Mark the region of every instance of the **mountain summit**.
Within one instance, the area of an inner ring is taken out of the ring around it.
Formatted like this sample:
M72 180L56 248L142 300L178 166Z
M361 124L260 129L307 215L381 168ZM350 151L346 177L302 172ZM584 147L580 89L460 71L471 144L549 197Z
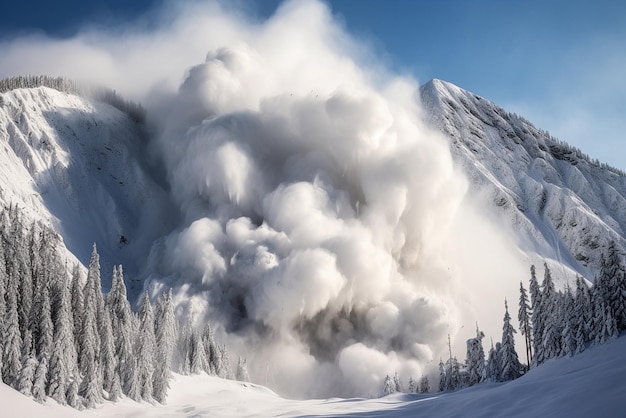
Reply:
M472 191L484 193L515 230L520 248L526 252L565 266L592 281L601 266L601 256L612 239L623 251L626 234L626 178L623 172L591 159L581 151L553 137L547 132L537 128L524 118L506 111L491 101L442 80L434 79L419 88L426 121L449 138L451 151L456 161L469 177Z

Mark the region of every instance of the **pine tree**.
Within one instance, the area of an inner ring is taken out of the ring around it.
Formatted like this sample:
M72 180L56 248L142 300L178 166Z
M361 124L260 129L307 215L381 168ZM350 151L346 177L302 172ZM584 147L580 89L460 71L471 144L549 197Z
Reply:
M530 268L531 275L529 285L529 290L532 308L531 311L532 333L532 352L534 353L532 359L534 365L540 364L544 361L543 354L543 334L545 317L541 309L542 307L542 293L536 277L535 267L533 264Z
M396 393L397 392L403 392L401 383L400 378L397 372L395 372L393 380L394 385Z
M113 337L109 311L105 309L102 324L102 329L100 333L101 341L101 358L100 356L103 384L103 389L110 393L113 389L113 386L116 380L119 381L119 376L117 376L117 359L115 355L114 337Z
M439 374L439 384L438 388L440 392L445 390L447 388L445 387L447 378L446 377L446 370L443 362L441 358L438 366Z
M232 370L228 351L225 345L223 345L220 350L220 364L219 362L220 367L218 371L218 376L225 379L233 380L234 376Z
M413 393L417 392L416 384L412 378L412 376L410 376L407 389L408 393Z
M456 357L451 357L447 363L446 382L446 390L454 391L459 389L463 387L463 381L461 375L460 365Z
M542 360L544 361L548 359L558 357L561 351L561 336L562 332L558 314L559 310L558 300L549 268L545 262L544 264L545 271L544 280L542 284L541 311L544 316L544 327L542 337Z
M74 331L74 340L77 345L80 340L80 325L82 321L84 291L84 287L79 266L77 263L72 271L71 290L71 312L73 317ZM80 356L80 351L77 346L77 356Z
M575 301L574 306L574 313L576 330L575 334L576 342L576 346L575 353L579 353L585 350L585 343L591 339L590 336L593 325L593 311L591 303L591 294L588 287L580 276L577 276Z
M107 306L111 320L112 331L114 336L115 356L117 359L117 365L116 372L119 376L123 393L130 394L134 372L135 363L133 351L134 329L134 320L132 310L128 301L122 266L113 268L112 285L111 289L107 297Z
M157 359L155 367L154 380L154 397L159 403L164 403L169 387L169 381L171 377L172 359L176 338L175 317L173 309L172 296L171 288L158 300L157 311L157 318L155 326L157 353L156 355Z
M127 395L130 398L135 401L141 401L142 395L139 374L139 368L136 362L130 369L131 373L132 373L129 380L128 384L129 384Z
M219 350L215 341L210 324L207 323L204 330L202 337L206 353L207 360L209 366L207 370L204 370L209 374L216 375L220 361L219 356L220 358Z
M5 299L6 297L6 291L8 283L8 276L6 270L6 265L4 256L4 252L0 246L0 378L2 377L1 375L3 355L3 351L2 348L4 344L4 338L6 334L5 318L6 318L7 307ZM2 243L2 234L0 231L0 243ZM0 222L2 222L2 216L0 216Z
M6 310L3 323L5 331L2 356L2 381L16 388L17 384L17 379L22 368L21 354L22 342L22 336L19 325L18 302L18 285L19 275L10 271L7 277L6 298ZM10 265L15 266L15 264Z
M247 369L246 360L245 358L240 357L238 363L237 369L236 378L237 381L246 382L250 381L250 380Z
M485 360L484 350L482 344L482 340L484 337L484 333L480 331L477 323L476 330L476 337L468 340L467 341L466 368L467 372L467 384L471 386L481 382L484 374Z
M602 265L601 274L605 279L607 283L607 301L617 324L618 330L626 329L626 269L622 262L621 256L618 252L615 241L611 241L607 249L606 262Z
M430 391L430 384L427 376L424 375L420 380L419 389L420 393L429 393Z
M50 360L49 375L49 395L63 406L66 402L68 387L71 377L77 370L77 355L75 349L73 316L71 312L71 296L69 283L64 280L62 280L59 286L58 305L58 311L55 319L54 328L53 349Z
M189 363L190 373L195 374L200 373L208 368L208 363L204 346L202 339L197 330L193 328L190 335L189 350Z
M53 338L54 328L52 322L49 289L48 285L42 285L39 290L41 293L40 297L41 301L39 316L39 329L38 338L35 342L35 346L39 361L43 358L49 359L52 351L53 343Z
M48 371L48 364L46 356L41 356L40 360L36 369L34 379L33 381L32 394L35 400L39 402L42 402L46 400L46 387Z
M384 379L382 391L382 396L386 396L395 393L395 385L389 375L386 375L385 379Z
M571 356L575 354L577 348L576 337L576 322L574 306L574 299L568 287L565 295L564 304L562 312L564 323L562 334L562 350L561 355Z
M617 323L610 307L605 301L599 301L596 311L596 328L597 330L595 342L598 344L602 344L611 339L617 337L618 333L617 327Z
M81 407L80 399L78 393L79 384L77 380L72 380L69 384L67 389L66 396L67 404L71 407L76 409L80 409Z
M505 299L505 315L503 321L503 327L502 342L499 356L501 361L501 380L506 381L515 379L522 375L523 368L518 359L518 356L515 350L514 337L515 330L512 325L510 316L508 312L508 306Z
M485 370L485 381L495 382L500 380L500 377L502 373L501 364L500 353L501 349L501 345L498 341L494 349L493 344L489 352L488 358Z
M19 374L15 374L16 384L16 389L23 394L27 396L31 396L32 392L33 383L38 364L34 354L31 353L28 357L23 363L23 366Z
M109 400L113 402L117 401L121 398L122 394L122 390L121 386L120 377L118 373L114 373L112 376L112 381L110 387L109 396Z
M179 331L176 346L176 351L177 355L173 358L176 360L176 368L181 374L185 375L190 373L190 364L191 342L191 338L192 328L188 320L187 322L179 324Z
M99 259L94 245L89 267L88 278L84 288L83 312L81 316L82 320L78 342L80 347L79 368L82 379L79 389L79 395L84 398L86 408L93 408L97 402L102 400L101 388L102 388L100 369L98 363L100 342L99 333L97 327L97 289L94 288L97 284L96 274L96 270L99 270Z
M519 303L518 318L520 325L520 332L525 338L527 363L530 367L530 361L532 357L532 336L531 315L532 313L527 292L520 280L520 296Z
M153 378L155 358L156 346L154 327L154 317L149 297L147 291L145 291L139 313L139 318L140 324L137 345L137 359L138 375L141 398L150 402L153 398Z

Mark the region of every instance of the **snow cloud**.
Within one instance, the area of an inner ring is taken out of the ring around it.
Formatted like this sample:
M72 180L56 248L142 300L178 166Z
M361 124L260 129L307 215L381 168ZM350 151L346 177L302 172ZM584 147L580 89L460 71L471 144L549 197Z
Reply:
M472 337L475 319L496 336L502 314L501 297L516 295L520 268L513 247L467 193L467 179L454 167L446 140L421 122L416 81L380 71L365 47L346 33L323 2L303 0L284 3L270 20L257 22L217 4L186 3L155 12L149 25L127 26L115 31L91 28L71 39L23 38L0 45L2 75L37 72L65 75L113 86L148 105L149 128L153 134L151 152L164 171L181 218L177 229L154 244L147 271L156 289L164 283L174 288L180 311L216 325L218 332L248 358L253 379L291 396L376 395L385 374L399 373L406 378L432 372L446 346L448 333L463 339ZM467 324L468 332L458 333Z

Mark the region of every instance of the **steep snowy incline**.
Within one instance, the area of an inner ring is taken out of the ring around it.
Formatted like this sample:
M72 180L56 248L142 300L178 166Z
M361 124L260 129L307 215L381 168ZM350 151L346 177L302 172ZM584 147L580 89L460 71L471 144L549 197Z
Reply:
M27 218L51 223L62 236L67 249L85 264L88 260L92 243L96 241L101 256L105 287L113 264L123 263L127 272L134 274L150 245L150 240L159 231L147 232L155 225L166 196L147 173L144 162L145 137L140 128L130 117L109 105L43 87L29 89L18 89L0 94L0 204L17 204Z
M551 259L553 264L562 263L591 281L600 268L601 256L610 240L615 240L623 251L626 237L626 177L621 172L591 160L579 150L553 138L546 132L536 128L522 117L507 112L490 101L449 83L435 79L423 85L420 92L427 121L450 138L452 154L469 177L474 191L485 193L514 227L518 234L520 248L531 255Z

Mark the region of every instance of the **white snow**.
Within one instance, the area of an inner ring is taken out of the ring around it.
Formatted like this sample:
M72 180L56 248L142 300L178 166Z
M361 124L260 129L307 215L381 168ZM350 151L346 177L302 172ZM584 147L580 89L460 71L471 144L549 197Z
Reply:
M176 418L278 416L284 417L321 416L401 417L408 416L441 417L547 417L552 416L575 417L624 417L626 388L624 352L626 352L626 332L621 337L602 345L593 347L574 357L551 360L532 370L526 375L512 382L481 384L452 393L414 394L398 394L376 399L329 399L295 400L284 399L265 387L249 383L236 382L205 375L185 376L175 375L166 405L138 403L125 399L117 403L104 403L94 409L80 412L68 407L62 407L51 401L44 406L40 405L3 384L0 385L0 401L3 405L2 416L21 417L127 417L140 418L165 417Z
M31 89L17 89L3 94L0 109L0 205L18 204L26 218L51 224L62 236L69 251L84 263L88 261L92 243L96 242L103 261L105 284L110 277L112 264L124 264L125 271L132 274L138 270L138 257L150 247L151 242L140 242L140 237L156 239L157 233L144 233L159 212L158 208L166 207L161 190L147 173L144 161L145 146L140 128L125 114L109 105L43 87ZM128 245L120 246L120 235L127 237ZM167 225L163 217L158 224Z
M486 194L508 224L513 226L521 250L529 256L530 262L541 265L545 259L551 268L557 285L561 288L578 273L592 282L599 269L601 256L610 240L615 240L620 248L624 249L626 229L626 177L584 157L517 115L511 115L492 102L447 82L435 79L420 87L425 117L429 123L450 138L451 153L470 179L473 192Z

